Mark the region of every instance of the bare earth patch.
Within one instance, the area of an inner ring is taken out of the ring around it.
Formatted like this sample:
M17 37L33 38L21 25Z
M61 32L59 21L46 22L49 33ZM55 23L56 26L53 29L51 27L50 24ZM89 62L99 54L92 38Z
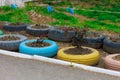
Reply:
M81 2L77 5L81 8L84 7L85 8L89 8L93 6L89 3L83 2Z
M33 24L34 23L41 24L39 23L44 24L50 22L54 22L56 20L52 18L47 16L40 15L35 12L32 11L28 13L30 18Z

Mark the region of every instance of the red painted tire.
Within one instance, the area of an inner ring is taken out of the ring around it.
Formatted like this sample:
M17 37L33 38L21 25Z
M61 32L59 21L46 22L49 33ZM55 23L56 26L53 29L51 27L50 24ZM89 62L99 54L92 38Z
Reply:
M104 67L108 69L119 71L120 71L120 61L115 60L112 58L118 55L120 55L120 54L111 54L113 55L109 55L104 58Z

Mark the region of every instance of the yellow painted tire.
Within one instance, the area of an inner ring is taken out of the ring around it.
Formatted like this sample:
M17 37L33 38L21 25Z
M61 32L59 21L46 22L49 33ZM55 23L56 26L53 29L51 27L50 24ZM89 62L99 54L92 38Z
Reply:
M97 63L99 59L99 52L95 49L87 47L83 47L83 48L87 48L91 50L92 52L93 53L82 55L74 55L65 53L64 51L71 48L75 48L73 47L65 47L67 48L60 49L57 54L57 58L65 61L73 62L87 65L93 65Z

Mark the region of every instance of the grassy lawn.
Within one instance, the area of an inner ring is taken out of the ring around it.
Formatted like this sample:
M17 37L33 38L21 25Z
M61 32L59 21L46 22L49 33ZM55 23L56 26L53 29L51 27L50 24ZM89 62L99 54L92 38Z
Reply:
M75 10L75 14L77 14L85 16L89 18L93 18L97 20L101 20L99 21L104 20L108 20L112 22L120 22L120 14L110 13L101 12L91 11L86 11L82 10L78 9L80 10ZM58 10L62 12L65 12L66 10L62 8L56 8L56 10ZM89 8L89 10L90 10L90 9Z
M120 33L120 26L108 24L102 22L96 21L98 20L90 21L87 20L87 22L86 20L84 24L88 25L88 27L96 30L105 30L113 32Z
M11 7L5 6L1 7L0 8L2 11L0 13L0 21L6 21L15 23L16 22L29 23L30 23L30 20L26 10L25 9L21 9L19 8L15 10L10 8Z
M79 19L73 16L72 16L62 13L65 12L65 9L57 8L56 9L55 11L51 13L47 12L46 8L44 7L33 7L27 6L24 8L19 8L15 10L10 8L11 7L3 6L5 7L0 7L0 21L16 22L31 23L31 21L29 17L28 12L32 10L33 11L37 12L38 14L54 18L57 21L47 23L47 24L56 25L68 26L73 27L75 26L80 27L84 27L82 26L87 25L89 29L90 28L97 30L106 30L114 32L120 33L120 26L106 23L105 22L101 22L101 21L106 20L108 20L115 23L119 21L120 15L110 14L103 13L93 12L88 12L80 10L75 10L75 13L80 15L87 16L89 18L93 18L96 20L85 20L84 22L80 22ZM61 11L60 12L56 11L57 10Z
M93 12L81 10L75 10L75 14L81 15L85 16L89 18L96 19L94 20L86 20L84 23L84 24L89 26L89 28L92 28L96 30L106 30L115 32L120 33L120 26L115 24L116 23L119 23L120 21L120 14L109 13L105 13L95 12L96 11ZM66 10L62 8L57 8L55 9L62 12L66 12ZM110 24L105 21L109 21L110 23L114 23L114 24Z

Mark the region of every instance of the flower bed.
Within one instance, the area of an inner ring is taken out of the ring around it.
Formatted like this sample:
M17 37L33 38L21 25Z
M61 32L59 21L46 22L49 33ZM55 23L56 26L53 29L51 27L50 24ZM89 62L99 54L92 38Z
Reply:
M104 57L107 55L108 55L110 54L104 51L103 51L102 47L101 49L96 49L98 50L100 54L100 58L97 64L92 66L100 67L104 68L104 64L103 66L104 63L102 59ZM28 37L28 39L35 39L35 36L33 36L29 34L28 35L26 31L12 32L6 31L1 28L1 29L4 33L5 34L21 34ZM70 45L70 43L57 42L57 43L59 47L59 49L63 48L71 46ZM53 57L56 58L57 60L57 57Z

